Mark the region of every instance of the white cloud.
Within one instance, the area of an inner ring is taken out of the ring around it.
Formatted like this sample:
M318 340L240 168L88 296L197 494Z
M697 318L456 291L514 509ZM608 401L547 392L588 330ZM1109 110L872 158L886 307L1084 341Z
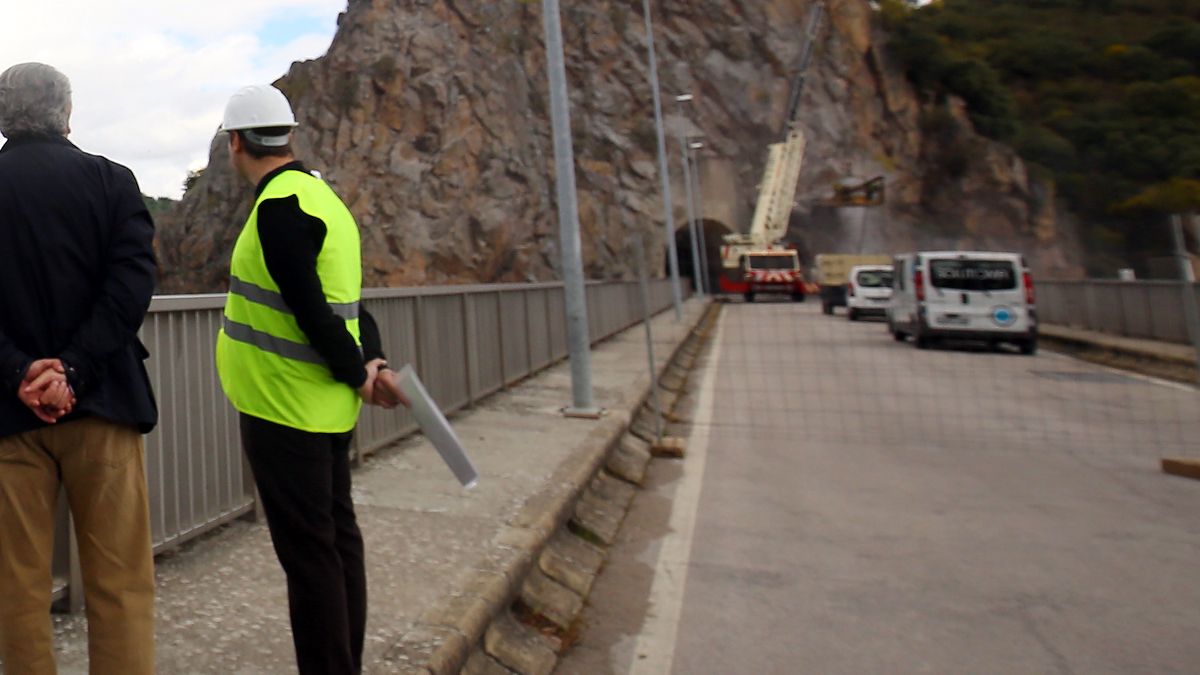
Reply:
M187 170L202 167L207 160L208 146L228 96L245 84L270 82L285 74L292 61L316 58L327 50L347 0L203 0L199 1L49 0L7 4L0 28L0 70L27 60L51 64L71 77L74 95L71 140L85 150L104 155L133 169L145 194L178 197Z

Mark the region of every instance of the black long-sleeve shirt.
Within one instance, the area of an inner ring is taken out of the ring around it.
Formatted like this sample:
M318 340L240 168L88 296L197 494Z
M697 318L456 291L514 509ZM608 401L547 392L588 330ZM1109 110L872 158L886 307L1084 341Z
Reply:
M358 389L366 380L364 362L383 357L380 334L375 319L364 309L359 309L361 352L353 337L346 329L344 319L335 314L326 300L317 270L317 260L327 234L326 224L320 219L303 211L296 196L264 200L258 207L258 232L267 269L300 327L316 350L325 359L335 379ZM295 161L280 167L267 174L257 185L256 196L260 195L270 181L281 173L290 170L309 172L300 161Z
M31 362L40 358L60 358L76 371L70 379L79 402L69 418L93 415L149 431L157 422L157 409L143 363L148 354L136 336L153 294L155 266L152 244L154 227L133 174L126 167L80 150L63 136L28 136L10 138L0 150L0 385L0 438L44 426L17 398L17 387Z

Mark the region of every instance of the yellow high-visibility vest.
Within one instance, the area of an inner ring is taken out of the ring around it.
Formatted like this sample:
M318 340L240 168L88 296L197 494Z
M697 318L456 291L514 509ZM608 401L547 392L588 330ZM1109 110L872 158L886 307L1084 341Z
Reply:
M358 227L348 209L324 181L303 171L287 170L272 179L258 197L232 253L230 289L217 342L216 363L222 386L234 407L242 413L301 430L322 433L341 433L354 428L362 403L358 390L334 379L329 367L301 330L266 267L257 225L258 207L265 200L297 195L301 210L323 221L328 229L317 262L317 272L327 302L346 323L347 330L361 346L358 315L361 296L361 253Z

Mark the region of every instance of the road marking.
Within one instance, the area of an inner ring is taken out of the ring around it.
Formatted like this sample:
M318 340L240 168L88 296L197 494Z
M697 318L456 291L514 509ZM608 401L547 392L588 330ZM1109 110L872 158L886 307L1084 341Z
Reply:
M1189 393L1196 393L1197 389L1192 386L1139 373L1106 366L1102 366L1106 369L1147 383L1169 388Z
M1099 364L1074 357L1068 354L1057 352L1050 352L1047 354L1057 358L1071 361L1077 363L1085 363L1113 373L1125 376L1148 383L1189 393L1197 393L1197 387L1148 375L1103 364Z
M682 473L673 498L668 533L663 539L649 596L649 607L643 628L638 637L630 670L631 675L664 675L671 672L690 561L696 515L702 488L710 437L711 423L714 406L716 377L719 366L724 324L722 319L717 326L709 365L703 379Z

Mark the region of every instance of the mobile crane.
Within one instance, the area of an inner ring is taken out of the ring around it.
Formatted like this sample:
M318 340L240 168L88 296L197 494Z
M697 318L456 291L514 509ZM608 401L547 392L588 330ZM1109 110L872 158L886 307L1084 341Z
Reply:
M816 39L822 28L825 10L824 2L817 2L810 11L806 33L795 73L783 129L783 139L769 146L767 161L751 226L747 233L726 234L721 251L723 272L719 279L719 287L724 293L741 294L750 303L758 293L787 293L796 301L803 301L808 289L796 250L782 241L787 231L803 160L806 142L797 122L800 99L814 51Z

